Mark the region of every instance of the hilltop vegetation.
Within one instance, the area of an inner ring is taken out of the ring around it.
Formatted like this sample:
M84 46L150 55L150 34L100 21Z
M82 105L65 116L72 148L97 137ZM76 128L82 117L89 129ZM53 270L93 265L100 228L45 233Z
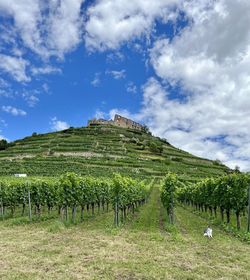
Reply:
M116 127L101 126L99 127L93 127L71 128L58 132L43 134L36 134L14 142L4 150L0 151L0 175L11 175L15 173L27 173L28 175L49 176L59 175L69 171L75 172L81 175L106 176L110 176L111 173L116 172L134 177L143 178L150 176L161 177L165 175L167 171L175 172L181 179L193 181L205 177L222 175L231 171L227 167L216 162L196 157L169 144L166 140L156 137L144 132Z

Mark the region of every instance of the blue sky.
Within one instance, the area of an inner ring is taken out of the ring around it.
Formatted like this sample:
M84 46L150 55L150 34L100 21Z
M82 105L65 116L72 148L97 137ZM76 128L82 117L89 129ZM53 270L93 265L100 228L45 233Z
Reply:
M43 133L62 129L72 126L76 127L85 126L88 119L95 117L111 118L116 112L148 125L154 134L168 139L172 144L199 156L220 160L231 167L238 165L244 170L249 170L250 154L250 38L249 23L250 2L243 0L190 0L140 0L136 1L114 0L85 1L81 0L28 0L10 1L0 0L0 137L10 141L30 135L34 132Z
M88 119L93 118L99 112L108 112L113 108L125 108L133 113L137 111L142 101L141 87L147 80L153 70L145 67L145 59L136 51L131 48L125 48L119 53L123 56L117 58L113 52L90 53L85 49L84 45L80 45L76 50L69 54L65 55L64 61L56 62L52 65L59 70L52 73L32 77L30 82L26 83L16 83L8 73L1 73L1 77L12 86L6 90L8 96L1 96L1 105L14 107L25 111L25 116L21 113L17 115L1 110L1 119L4 119L7 125L1 128L4 134L8 139L12 140L29 135L34 131L39 132L47 132L53 130L51 123L51 119L55 117L59 120L65 121L69 126L82 126L86 125ZM29 95L33 95L40 100L33 105L29 104L29 100L22 96L23 91ZM35 63L31 54L27 56L30 63ZM10 97L8 93L8 89L10 94L15 96Z

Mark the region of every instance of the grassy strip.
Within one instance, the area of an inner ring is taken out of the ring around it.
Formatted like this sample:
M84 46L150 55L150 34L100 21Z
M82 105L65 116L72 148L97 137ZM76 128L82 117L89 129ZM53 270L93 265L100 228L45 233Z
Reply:
M185 206L181 206L188 210L189 211L205 220L206 222L218 227L222 230L231 235L232 236L236 237L242 241L246 242L246 243L250 244L250 233L247 233L245 229L247 228L247 217L241 217L241 230L237 230L236 225L236 221L235 217L233 213L231 213L231 220L229 224L228 225L225 221L224 224L219 217L215 217L210 215L209 212L202 212L195 210L191 207ZM220 216L220 213L218 213L218 216Z

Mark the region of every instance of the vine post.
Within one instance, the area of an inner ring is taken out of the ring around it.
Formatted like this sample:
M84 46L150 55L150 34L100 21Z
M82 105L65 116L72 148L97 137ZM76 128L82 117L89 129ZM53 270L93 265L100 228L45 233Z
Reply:
M28 197L29 211L29 216L30 222L32 219L32 214L31 205L31 201L30 190L28 190Z
M171 191L170 196L170 209L169 213L170 221L171 224L174 224L174 196L173 198L174 194L173 191Z
M118 197L116 198L115 207L115 225L118 226L119 222L119 208L118 201Z
M248 226L247 231L250 232L250 187L249 185L248 194Z
M3 203L3 199L1 194L1 201L0 199L1 205L1 215L3 221L4 219L4 214ZM0 192L2 195L2 188L0 184Z

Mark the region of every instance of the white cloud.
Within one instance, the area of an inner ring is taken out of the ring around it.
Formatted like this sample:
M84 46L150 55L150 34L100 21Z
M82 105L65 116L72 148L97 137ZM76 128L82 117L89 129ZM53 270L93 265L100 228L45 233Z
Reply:
M25 110L20 109L10 106L2 106L2 111L3 111L10 114L14 116L24 116L28 114L24 111Z
M117 70L107 70L105 73L112 76L113 78L117 80L122 79L124 79L126 76L126 71L127 70L123 69L119 71Z
M29 107L35 107L35 105L39 102L39 98L37 96L33 95L28 95L25 97L25 101L26 100Z
M51 56L63 57L66 52L70 51L80 43L82 25L82 21L80 13L83 0L71 0L53 1L31 0L10 1L0 0L0 11L3 16L12 18L14 21L14 26L12 30L21 37L24 46L40 56L44 58L48 58ZM14 35L9 36L6 33L6 38L10 41Z
M137 86L131 81L129 82L128 83L126 87L127 92L132 93L137 93Z
M107 54L106 61L109 63L115 64L119 64L120 62L124 61L125 57L123 53L118 51L114 51L111 53Z
M0 120L0 126L3 127L7 127L7 124L5 120L1 119ZM1 131L0 130L0 132L1 132Z
M4 79L0 78L0 96L9 98L12 97L12 92L10 84Z
M8 88L9 87L9 83L5 80L1 78L0 79L0 88Z
M215 105L213 99L193 96L186 101L170 99L169 93L155 78L150 78L143 88L143 104L139 113L135 114L130 114L129 112L115 109L110 112L113 115L118 112L140 122L145 121L153 133L167 139L176 146L201 157L213 159L219 159L229 166L233 168L236 164L240 166L242 170L249 170L250 154L250 139L249 130L250 116L245 112L236 112L220 107L220 104Z
M109 115L110 119L114 119L115 115L118 114L130 119L138 119L138 116L134 114L133 114L126 109L121 109L115 108L109 111Z
M49 87L47 83L44 83L42 86L42 90L46 93L50 92L49 91Z
M184 2L183 8L192 23L170 42L168 39L160 39L156 41L151 52L151 62L158 76L162 78L164 82L178 88L176 92L175 100L172 100L158 82L152 79L145 85L143 115L149 118L150 125L155 132L165 137L178 146L200 156L219 159L233 167L236 163L244 169L250 170L250 149L249 145L250 139L249 131L250 118L249 114L250 102L249 94L250 90L250 32L248 27L250 23L249 11L250 7L250 1L234 1L230 0L224 1L200 1Z
M149 0L139 0L135 1L119 0L100 0L88 8L88 20L86 24L86 33L85 40L87 48L91 50L98 49L98 50L115 49L119 47L123 43L143 35L149 35L152 30L154 23L157 18L166 21L174 19L176 15L173 11L174 4L181 2L181 0L159 0L155 1Z
M93 87L98 87L100 85L101 81L100 77L101 73L99 71L97 74L96 72L94 78L91 82L91 85L95 86Z
M99 119L105 119L109 116L107 114L99 109L97 109L95 113L94 118Z
M39 101L38 95L42 94L40 89L34 89L32 90L22 90L24 91L20 94L20 93L17 95L22 95L21 96L26 102L29 107L35 107L35 106Z
M51 123L50 121L51 128L52 130L61 131L59 130L64 130L70 127L68 123L67 122L58 120L57 117L53 117L52 119L51 117Z
M0 54L0 70L1 70L11 75L16 81L21 82L25 82L30 81L30 79L26 74L26 68L29 63L25 60L21 58L7 55Z
M54 67L47 65L48 66L40 67L33 67L31 70L32 74L35 75L53 74L58 73L62 73L61 69L56 67Z

